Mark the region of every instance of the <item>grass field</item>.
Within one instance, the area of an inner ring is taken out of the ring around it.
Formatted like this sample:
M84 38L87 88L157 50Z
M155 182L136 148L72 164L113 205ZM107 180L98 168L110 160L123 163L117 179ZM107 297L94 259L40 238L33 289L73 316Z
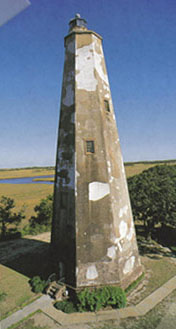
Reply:
M0 283L0 292L6 293L5 294L4 298L0 303L0 308L1 318L2 318L15 310L19 307L20 307L26 302L34 299L36 296L31 290L31 289L28 283L29 278L13 270L8 267L1 265L0 266L0 276L1 274ZM16 284L19 283L21 284Z

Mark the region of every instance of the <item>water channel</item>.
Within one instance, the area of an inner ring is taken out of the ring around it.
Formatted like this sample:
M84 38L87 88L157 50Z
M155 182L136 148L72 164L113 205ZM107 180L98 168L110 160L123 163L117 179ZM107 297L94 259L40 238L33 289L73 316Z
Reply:
M0 184L40 184L38 183L45 184L53 184L53 182L51 181L45 181L43 180L42 182L42 178L52 178L55 176L51 175L44 175L42 176L26 177L12 178L4 179L0 179ZM40 179L36 181L32 179Z

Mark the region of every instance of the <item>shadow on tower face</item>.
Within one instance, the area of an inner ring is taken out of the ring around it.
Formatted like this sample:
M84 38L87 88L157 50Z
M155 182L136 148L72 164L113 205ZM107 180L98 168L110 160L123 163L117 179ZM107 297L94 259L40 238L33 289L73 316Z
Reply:
M54 272L58 274L59 278L64 278L64 282L71 285L71 286L75 286L76 282L76 275L75 271L76 267L76 239L75 216L75 201L74 197L75 193L74 189L67 187L60 187L60 189L55 191L55 203L53 223L52 229L51 250L51 260L54 267Z

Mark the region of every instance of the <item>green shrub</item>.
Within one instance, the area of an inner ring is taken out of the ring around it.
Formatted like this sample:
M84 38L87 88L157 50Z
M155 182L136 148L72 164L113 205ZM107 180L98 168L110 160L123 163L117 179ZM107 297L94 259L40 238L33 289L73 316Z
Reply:
M77 294L78 302L77 306L79 311L81 312L88 311L97 311L109 305L114 308L120 308L125 307L126 303L126 296L124 290L119 287L110 286L106 286L101 288L89 289L87 288L83 290Z
M29 235L34 235L39 234L41 233L50 231L51 227L50 229L50 226L36 224L35 227L32 227L29 225L24 226L22 230L21 231L22 236Z
M32 288L32 291L36 293L39 293L44 291L47 285L47 283L44 279L43 281L39 276L34 276L29 282Z
M59 301L54 304L55 308L62 311L66 313L73 313L77 311L76 307L73 302L65 300L66 301Z
M72 313L77 311L81 312L92 311L97 311L108 306L110 306L113 308L121 308L125 307L126 303L126 296L124 291L120 287L108 286L104 286L106 287L96 288L92 289L86 288L75 295L69 300L61 301L56 302L54 305L56 308L66 313Z

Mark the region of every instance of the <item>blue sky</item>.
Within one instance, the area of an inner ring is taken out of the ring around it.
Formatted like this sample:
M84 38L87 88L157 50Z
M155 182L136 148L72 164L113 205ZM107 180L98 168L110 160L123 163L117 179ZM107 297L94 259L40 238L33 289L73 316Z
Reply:
M0 151L1 155L0 168L12 168L17 167L54 165L55 161L57 134L59 117L59 110L64 58L64 37L68 32L68 22L77 13L87 20L89 28L102 35L105 56L109 77L124 161L171 159L176 158L176 58L176 0L49 0L31 0L31 5L0 28L0 114Z

